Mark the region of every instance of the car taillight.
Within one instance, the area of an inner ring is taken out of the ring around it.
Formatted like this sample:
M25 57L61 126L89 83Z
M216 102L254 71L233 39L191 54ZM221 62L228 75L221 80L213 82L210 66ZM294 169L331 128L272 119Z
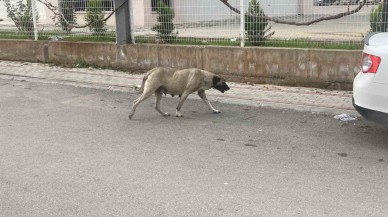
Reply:
M369 54L364 53L362 59L362 72L365 73L376 73L380 64L381 60L381 58L380 57Z

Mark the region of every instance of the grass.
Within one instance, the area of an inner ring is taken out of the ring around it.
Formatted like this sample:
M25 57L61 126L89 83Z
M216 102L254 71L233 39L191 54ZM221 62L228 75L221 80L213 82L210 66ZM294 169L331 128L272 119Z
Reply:
M22 32L6 32L0 31L0 39L7 39L24 40L32 40L34 39L33 32L32 35ZM43 37L39 36L39 40L48 40L48 37Z
M116 40L115 36L95 36L91 38L89 37L76 36L72 36L65 39L66 41L77 42L81 41L96 42L115 42Z
M268 47L291 48L301 48L310 49L314 48L321 49L337 49L354 50L358 50L363 48L363 44L360 39L360 42L349 42L327 41L309 41L305 39L281 40L277 40L271 39L264 42L261 47ZM167 44L184 45L201 45L224 46L240 46L240 41L232 41L229 39L214 39L207 41L201 41L197 39L193 38L177 38L179 39ZM136 43L157 43L154 38L140 36L135 38ZM247 47L259 47L261 46L253 46L248 42L244 45Z
M38 33L38 40L49 40L56 37L60 39L60 40L76 42L80 41L99 42L116 42L115 33L111 33L109 32L102 34L104 35L82 34L69 34L61 32L50 32L44 31L46 32ZM0 39L30 40L34 40L33 33L32 34L32 35L25 32L16 32L4 31L0 31Z
M360 40L360 42L342 42L344 43L338 42L323 41L321 42L313 41L309 41L298 39L297 40L272 42L270 41L265 44L265 46L270 47L277 47L298 48L304 48L309 49L307 48L328 49L335 49L354 50L359 50L363 48L363 44Z
M359 50L363 48L363 42L349 42L327 41L309 41L304 39L282 40L271 39L264 42L261 46L266 47L293 48L298 48L313 49L313 48L328 49ZM83 41L94 42L115 42L116 40L114 32L108 32L103 35L81 34L72 34L53 32L44 32L39 34L39 40L50 40L50 38L57 36L61 40L75 42ZM240 46L240 41L232 41L229 39L219 39L199 40L195 38L183 38L181 37L169 44L180 45L197 45L228 46ZM20 32L12 32L0 31L0 39L32 40L33 36ZM136 36L135 39L136 43L157 43L154 37ZM245 46L252 47L248 41Z

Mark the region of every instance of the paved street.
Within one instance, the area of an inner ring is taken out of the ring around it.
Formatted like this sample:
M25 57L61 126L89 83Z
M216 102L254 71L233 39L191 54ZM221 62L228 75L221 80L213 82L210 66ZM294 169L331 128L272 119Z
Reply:
M388 129L361 119L348 123L334 119L332 115L345 110L339 107L328 108L315 104L298 106L296 98L284 106L280 101L283 94L314 96L309 102L320 101L329 96L328 104L348 98L349 92L336 92L302 88L233 84L230 93L220 96L215 91L210 94L214 107L221 110L222 114L212 114L198 97L191 97L182 108L183 118L160 116L153 107L154 100L148 100L139 106L133 120L128 119L130 102L138 95L130 91L130 84L141 77L107 70L87 69L66 69L44 65L1 61L0 69L0 216L147 216L266 216L339 216L359 217L370 216L383 217L388 216L388 188L386 184L388 177ZM162 101L161 108L173 114L178 98L166 97ZM279 101L267 103L251 95L252 93L265 92L258 97L273 96ZM247 99L240 99L241 92L246 93ZM324 108L324 114L317 111Z

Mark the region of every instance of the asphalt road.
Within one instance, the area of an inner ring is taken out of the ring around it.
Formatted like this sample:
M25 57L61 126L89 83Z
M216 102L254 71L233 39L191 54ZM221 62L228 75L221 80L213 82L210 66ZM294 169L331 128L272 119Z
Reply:
M346 123L333 119L334 116L260 107L254 107L213 103L214 107L221 110L222 114L212 114L201 101L190 99L184 105L182 111L185 117L181 118L160 116L153 108L153 100L148 100L139 106L133 120L128 119L130 100L134 100L135 94L48 84L4 80L0 80L0 216L8 217L21 216L147 216L305 216L363 216L388 216L388 128L361 120L351 123ZM169 97L162 100L162 108L173 114L178 99Z

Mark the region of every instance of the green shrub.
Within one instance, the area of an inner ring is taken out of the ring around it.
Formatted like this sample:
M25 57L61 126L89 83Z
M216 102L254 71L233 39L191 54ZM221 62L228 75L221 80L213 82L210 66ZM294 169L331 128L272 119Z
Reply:
M245 27L246 35L248 39L248 42L252 44L253 45L262 45L265 41L267 39L272 36L275 32L271 30L271 26L268 25L268 20L258 16L263 16L265 15L263 10L262 9L258 0L251 0L249 4L248 10L246 14L245 15Z
M79 59L77 59L74 65L76 68L88 68L90 66L86 61Z
M379 3L379 4L377 8L372 8L370 15L370 22L371 32L386 32L387 30L388 29L383 29L383 15L382 11L383 7L383 2Z
M171 7L166 4L161 0L159 0L157 4L157 6L156 10L158 15L157 18L157 22L158 22L154 27L153 25L152 30L157 32L158 34L159 39L164 42L171 42L175 40L177 36L178 33L174 33L174 27L173 20L175 16L174 11Z
M15 24L15 25L19 31L26 32L28 36L33 37L34 28L33 23L33 17L31 4L31 0L26 0L26 4L21 0L17 1L16 7L10 3L10 0L4 0L7 11L7 15ZM37 12L36 15L36 21L38 21L39 17Z
M102 0L89 0L87 3L87 10L86 8L87 13L85 17L85 21L89 24L89 28L94 34L99 35L104 35L107 29L105 27L106 23L107 22L103 21L104 17L103 4Z
M59 7L60 11L63 15L64 16L60 16L59 20L62 30L69 32L71 31L71 28L67 28L70 27L68 26L76 23L76 19L74 1L72 0L59 0Z

